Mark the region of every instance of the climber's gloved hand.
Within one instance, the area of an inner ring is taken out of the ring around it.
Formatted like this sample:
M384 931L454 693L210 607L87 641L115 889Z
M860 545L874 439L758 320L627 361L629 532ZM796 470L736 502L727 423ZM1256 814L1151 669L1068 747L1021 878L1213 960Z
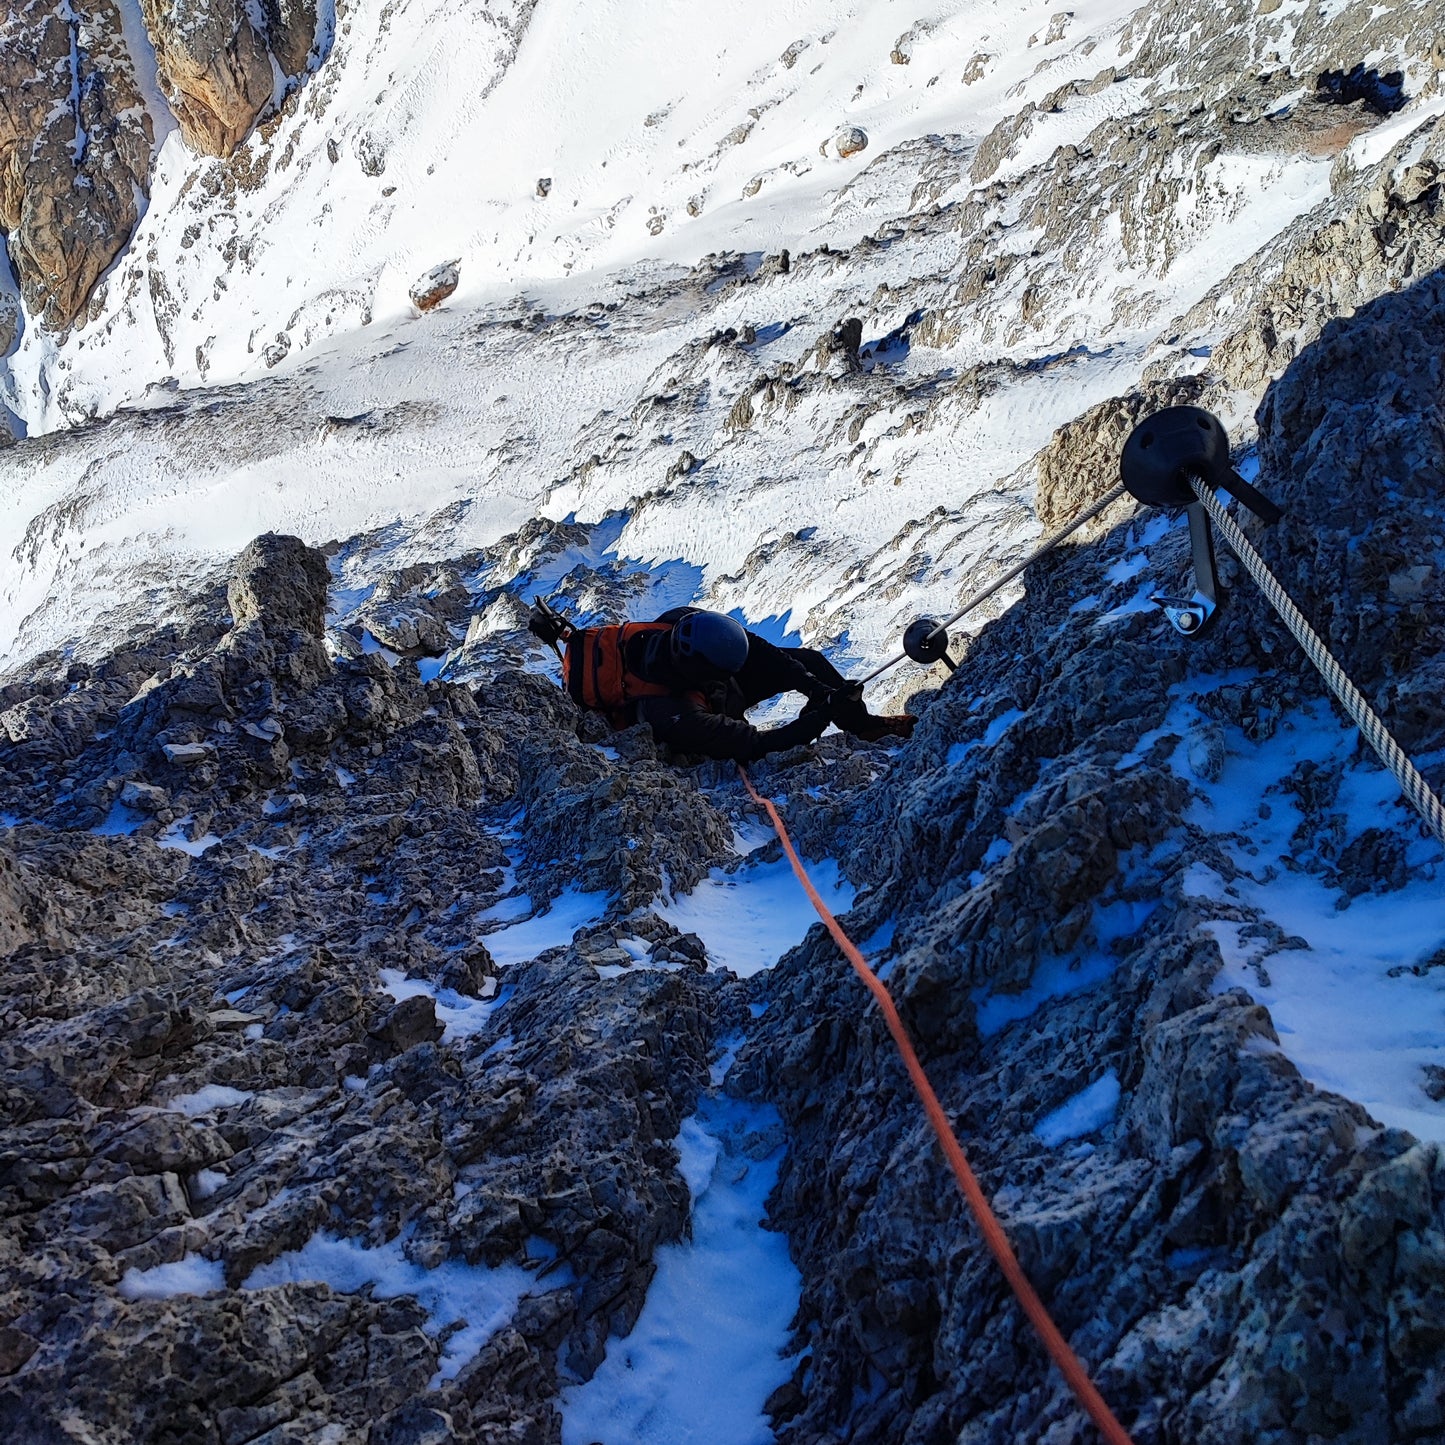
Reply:
M788 725L790 729L796 730L798 735L794 740L795 744L811 742L821 735L830 724L831 718L828 709L819 702L810 700L801 711L793 724Z
M861 682L854 682L837 688L830 694L828 706L831 721L844 731L855 731L866 723L870 716L863 701L863 686Z
M555 646L567 633L568 629L566 625L554 612L539 606L534 606L529 615L528 630L545 644Z

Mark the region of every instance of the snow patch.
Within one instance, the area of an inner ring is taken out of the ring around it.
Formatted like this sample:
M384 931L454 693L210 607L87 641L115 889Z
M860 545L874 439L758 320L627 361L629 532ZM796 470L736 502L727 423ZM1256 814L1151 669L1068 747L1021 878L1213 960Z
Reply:
M444 1025L443 1040L453 1043L483 1030L498 1006L505 1001L503 992L488 1001L469 997L448 988L439 987L424 980L408 978L400 969L381 969L379 975L382 989L398 1002L410 997L423 996L433 999L437 1020Z
M406 1259L403 1236L375 1248L325 1233L317 1233L304 1246L258 1268L242 1283L242 1289L255 1290L290 1283L323 1283L342 1293L353 1293L371 1285L376 1298L414 1297L427 1312L429 1334L460 1325L449 1337L430 1388L456 1376L496 1332L510 1323L522 1298L536 1289L537 1277L517 1264L491 1269L449 1259L430 1271ZM564 1271L550 1275L548 1288L569 1282Z
M216 1292L225 1288L224 1262L208 1260L195 1253L188 1253L179 1261L158 1265L146 1270L128 1269L117 1285L118 1293L126 1300L163 1299L186 1295L202 1295Z
M656 911L682 931L696 933L704 940L711 963L746 978L771 967L791 948L803 940L810 926L819 920L785 857L771 863L755 864L730 873L715 869L691 892L658 905ZM856 892L842 875L836 862L831 859L805 865L826 905L836 914L848 911Z
M708 1101L681 1126L677 1142L681 1169L693 1198L692 1239L658 1249L657 1270L639 1320L627 1339L611 1341L607 1355L591 1381L562 1392L563 1445L770 1445L774 1435L761 1409L770 1393L789 1378L792 1366L783 1357L802 1282L788 1255L785 1236L763 1228L767 1196L776 1181L782 1150L758 1159L758 1140L778 1128L775 1112L723 1099Z
M1046 1146L1052 1148L1066 1141L1099 1131L1114 1120L1121 1091L1117 1072L1111 1069L1104 1075L1045 1116L1034 1126L1033 1133Z
M194 1092L173 1097L162 1106L166 1109L193 1117L245 1103L254 1097L254 1093L219 1084L210 1084Z
M498 966L503 967L529 961L546 950L570 944L577 930L600 920L606 908L609 895L570 888L557 897L546 913L535 913L521 921L482 936L481 940Z

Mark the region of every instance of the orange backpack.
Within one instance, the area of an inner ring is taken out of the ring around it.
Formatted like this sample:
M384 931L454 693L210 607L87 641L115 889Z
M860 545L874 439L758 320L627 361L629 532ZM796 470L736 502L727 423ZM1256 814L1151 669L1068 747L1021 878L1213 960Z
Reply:
M675 690L667 685L649 682L626 668L627 645L635 638L649 634L671 632L671 623L626 623L625 624L573 630L565 642L564 675L567 691L580 706L607 714L614 727L625 728L635 722L630 706L641 698L672 695ZM701 693L687 693L697 702L704 703Z

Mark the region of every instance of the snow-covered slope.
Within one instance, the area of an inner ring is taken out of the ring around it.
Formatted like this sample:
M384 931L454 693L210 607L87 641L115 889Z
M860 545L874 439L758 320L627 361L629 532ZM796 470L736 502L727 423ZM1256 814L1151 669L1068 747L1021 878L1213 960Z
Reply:
M321 540L390 526L389 562L449 555L496 540L532 515L631 513L618 548L648 563L678 557L701 570L701 595L870 657L919 606L946 608L970 574L1032 533L1030 460L1059 425L1132 384L1195 324L1173 367L1189 371L1239 322L1239 295L1210 293L1303 215L1295 245L1359 195L1336 185L1390 150L1367 107L1314 104L1311 67L1400 58L1412 103L1387 126L1401 140L1435 111L1433 71L1414 44L1426 7L1402 7L1387 24L1358 5L1245 16L1226 5L1174 36L1175 16L1098 0L1070 11L960 2L926 14L892 4L692 7L681 3L485 7L412 3L340 9L332 47L317 73L229 162L193 157L175 130L161 144L149 210L81 325L59 337L28 323L7 365L6 397L35 440L0 457L0 548L15 560L0 583L0 656L68 643L117 600L159 605L169 584L193 578L269 527ZM406 292L436 265L456 260L461 284L439 311L419 317ZM862 320L863 359L815 344L848 315ZM1270 346L1233 380L1241 416L1276 358ZM836 135L856 126L868 148L840 157ZM1289 246L1244 274L1261 281L1286 261Z

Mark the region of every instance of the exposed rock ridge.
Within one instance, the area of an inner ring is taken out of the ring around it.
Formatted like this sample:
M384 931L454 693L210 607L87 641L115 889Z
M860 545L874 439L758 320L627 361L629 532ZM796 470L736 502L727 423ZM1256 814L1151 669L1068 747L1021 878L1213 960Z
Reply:
M1439 1441L1445 1433L1445 1382L1432 1301L1445 1268L1445 1155L1306 1082L1283 1055L1269 1015L1242 989L1219 990L1217 926L1256 936L1261 971L1275 952L1302 946L1252 909L1198 887L1200 870L1231 880L1249 860L1187 818L1195 788L1217 776L1226 744L1264 749L1283 716L1324 690L1261 597L1226 558L1229 604L1210 638L1171 647L1153 612L1100 620L1073 604L1098 588L1123 526L1106 514L1090 542L1034 566L1025 599L985 630L933 702L890 777L852 810L799 808L792 821L809 852L844 856L868 889L849 920L855 937L893 933L876 957L1024 1265L1137 1442ZM792 1139L774 1206L802 1259L806 1283L796 1389L777 1399L784 1442L990 1442L1079 1438L1083 1417L1040 1351L968 1222L880 1026L830 944L816 936L778 968L762 1033L741 1052L732 1086L776 1101ZM1444 578L1418 561L1438 556L1445 281L1439 272L1329 324L1269 392L1260 411L1261 486L1285 508L1285 521L1257 540L1356 677L1441 785L1445 711L1439 704ZM1302 800L1292 865L1333 879L1342 899L1402 886L1412 825L1351 826L1341 810L1341 771L1303 762L1280 780L1280 795ZM1099 408L1059 434L1039 477L1066 487L1110 453L1150 402L1134 396ZM1048 1146L1032 1129L1078 1090L1111 1074L1122 1091L1116 1120L1075 1150ZM1180 687L1242 667L1256 680L1207 690L1187 728L1174 709ZM1063 958L1101 973L1072 989L1045 982ZM1159 576L1185 564L1178 532L1149 557ZM1152 399L1188 397L1188 379ZM1070 510L1045 493L1039 509Z

